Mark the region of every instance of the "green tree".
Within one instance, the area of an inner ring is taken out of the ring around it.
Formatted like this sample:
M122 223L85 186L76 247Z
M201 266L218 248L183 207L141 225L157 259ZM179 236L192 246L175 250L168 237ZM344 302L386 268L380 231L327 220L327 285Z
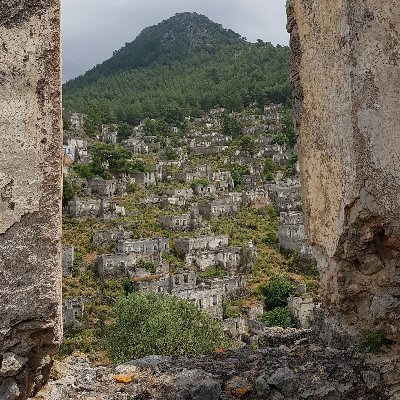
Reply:
M278 307L283 307L287 305L287 300L290 296L296 292L296 290L293 284L282 276L273 276L267 284L267 285L262 288L262 292L265 296L266 306L271 309Z
M224 113L222 119L222 132L226 135L231 136L234 138L238 138L242 136L243 124L236 118L226 113Z
M277 170L278 168L277 164L273 161L271 157L267 157L264 162L264 167L263 171L265 176L268 181L272 181L274 178L274 174Z
M127 123L125 122L118 124L118 139L121 141L128 139L133 133L133 127Z
M298 322L294 316L289 311L288 307L278 307L274 309L266 312L261 318L261 320L271 327L279 327L287 329L288 328L294 328L298 327Z
M71 129L71 123L70 119L67 114L63 113L62 115L63 125L63 130L67 130Z
M90 180L91 179L95 176L94 175L93 169L91 164L76 163L72 165L72 170L79 175L79 177Z
M177 154L176 150L172 147L171 146L167 146L164 151L165 153L166 158L169 160L176 160L177 158Z
M251 136L243 136L240 141L241 150L246 151L252 156L255 154L257 148L254 138Z
M68 204L68 202L74 198L75 192L73 186L69 178L64 177L63 180L63 204L64 206Z
M95 135L99 133L99 127L95 120L92 117L88 116L84 119L83 129L86 135L92 138L94 138L97 136Z
M234 181L235 187L240 187L243 183L243 176L249 174L249 169L246 165L236 164L231 164L229 168L229 170Z
M128 174L136 172L142 168L142 162L140 161L131 162L132 154L126 149L118 144L109 144L97 143L92 146L92 158L91 167L94 174L97 175L103 176L106 171L103 165L104 163L108 163L109 168L107 169L112 173L126 173Z
M119 300L114 308L116 323L109 328L108 343L108 351L114 362L121 363L153 354L162 355L176 355L195 356L211 352L217 348L227 348L230 344L222 329L221 323L197 308L195 304L174 296L158 296L153 294L133 293Z

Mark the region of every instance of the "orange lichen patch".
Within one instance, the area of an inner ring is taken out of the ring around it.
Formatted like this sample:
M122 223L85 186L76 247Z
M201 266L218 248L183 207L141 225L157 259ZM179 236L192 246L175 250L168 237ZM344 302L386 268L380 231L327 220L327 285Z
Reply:
M236 393L235 394L237 398L241 398L248 393L249 393L250 389L246 387L238 387L240 388L236 389Z
M216 348L215 350L214 348L214 353L221 354L221 353L225 353L225 350L221 348Z
M121 374L119 375L115 375L111 378L117 383L120 383L127 384L132 382L137 384L139 376L135 374Z

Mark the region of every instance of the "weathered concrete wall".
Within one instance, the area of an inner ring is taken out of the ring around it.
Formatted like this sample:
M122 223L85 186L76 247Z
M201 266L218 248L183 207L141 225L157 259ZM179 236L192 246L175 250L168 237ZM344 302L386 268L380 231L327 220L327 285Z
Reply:
M59 0L3 0L0 5L0 231L0 399L5 400L25 399L46 379L50 368L51 357L56 351L62 334L61 321L61 234L60 215L61 193L61 122L60 35Z
M397 0L289 0L288 5L288 29L291 35L294 106L300 139L299 147L306 229L320 268L326 317L322 332L331 343L347 337L346 345L362 333L381 330L391 339L400 340L400 100L400 8Z

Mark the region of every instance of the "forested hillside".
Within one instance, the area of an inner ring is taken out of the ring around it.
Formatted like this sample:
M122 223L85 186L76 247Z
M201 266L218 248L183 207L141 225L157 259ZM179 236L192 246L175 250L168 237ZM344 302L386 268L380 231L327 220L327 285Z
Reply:
M239 111L255 100L261 105L269 102L286 103L290 97L288 55L289 48L262 42L249 43L232 31L212 22L206 17L193 13L178 14L156 26L147 28L131 43L114 53L113 57L89 71L84 75L66 83L64 87L64 106L66 110L80 111L87 114L97 123L125 122L133 124L146 117L157 118L172 114L196 116L218 104L232 110Z

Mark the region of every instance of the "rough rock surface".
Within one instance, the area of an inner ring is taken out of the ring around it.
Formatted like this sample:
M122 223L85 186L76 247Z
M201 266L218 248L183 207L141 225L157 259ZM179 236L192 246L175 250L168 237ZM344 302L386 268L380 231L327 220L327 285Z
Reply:
M59 0L32 0L28 2L4 0L0 6L0 131L1 150L0 165L0 398L4 400L25 399L47 379L51 364L51 356L56 352L61 335L61 264L60 259L61 157L61 100Z
M397 0L288 0L288 29L291 34L292 62L292 75L296 124L300 139L299 145L306 230L320 269L325 314L320 327L323 337L336 346L345 346L356 341L358 336L374 331L381 331L390 339L400 342L400 112L400 10Z
M240 399L265 400L297 400L301 399L318 400L380 400L389 399L389 391L386 386L385 377L375 365L366 363L362 356L351 352L324 348L308 339L302 339L296 344L273 347L252 352L247 348L237 351L215 354L194 359L163 357L149 357L115 367L92 367L85 357L71 357L63 364L56 364L52 381L34 400L65 400L69 399L114 400L154 399L159 400L217 400Z

